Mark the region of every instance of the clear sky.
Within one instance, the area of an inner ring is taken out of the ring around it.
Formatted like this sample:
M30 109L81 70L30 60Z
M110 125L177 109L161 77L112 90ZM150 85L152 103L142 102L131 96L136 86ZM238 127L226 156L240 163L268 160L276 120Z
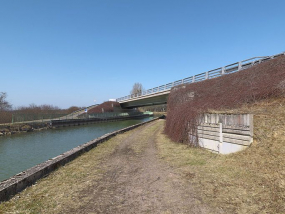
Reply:
M147 89L164 84L255 56L272 55L285 51L285 0L148 0L0 0L0 92L7 92L9 101L14 107L32 104L50 104L65 108L72 105L87 106L102 102L112 98L117 98L128 95L134 83L139 82Z

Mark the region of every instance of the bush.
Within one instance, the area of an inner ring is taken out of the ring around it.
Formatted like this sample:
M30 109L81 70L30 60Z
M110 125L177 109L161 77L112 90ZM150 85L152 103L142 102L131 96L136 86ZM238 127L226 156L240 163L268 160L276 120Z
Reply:
M197 136L196 129L198 122L198 115L213 110L229 109L238 107L245 103L250 103L271 97L284 96L285 66L285 56L280 56L275 59L261 63L248 69L231 74L191 84L188 84L172 89L168 99L167 117L165 131L168 136L174 141L190 143L192 145L199 145L193 139L190 142L189 135L190 134Z

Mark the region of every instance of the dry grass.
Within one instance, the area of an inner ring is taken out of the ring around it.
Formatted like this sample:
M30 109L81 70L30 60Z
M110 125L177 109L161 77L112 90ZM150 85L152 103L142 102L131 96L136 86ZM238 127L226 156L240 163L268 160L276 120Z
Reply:
M159 127L159 124L156 124L151 126L146 129L143 130L136 136L136 140L132 143L132 146L131 146L134 152L138 155L142 153L148 145L148 140L150 136L150 134L154 133Z
M158 137L157 142L161 158L165 160L174 166L179 167L181 171L185 174L186 178L191 179L197 188L201 193L204 200L214 207L220 207L231 213L285 213L285 165L284 161L285 155L285 98L273 99L245 106L239 109L228 111L232 113L245 112L254 113L254 141L250 148L234 154L228 155L217 155L200 149L190 148L185 145L174 143L161 133Z
M0 213L36 213L34 214L43 213L65 213L64 210L67 207L76 209L86 202L89 198L83 198L77 197L81 190L93 185L102 177L104 172L100 169L99 165L104 159L106 157L114 151L117 145L123 141L131 132L126 132L128 133L121 134L101 144L96 148L83 155L51 174L47 177L38 181L36 184L28 188L7 202L0 203Z
M145 142L148 136L155 133L157 129L162 129L157 134L157 147L159 157L179 170L185 179L191 181L205 202L214 207L224 208L225 213L285 213L285 166L284 162L285 152L285 98L265 101L245 106L239 109L228 111L233 113L244 112L254 113L254 142L248 149L231 155L217 155L202 149L189 147L183 144L174 143L163 134L163 125L164 121L160 120L157 124L144 131L138 132L139 140L134 139L132 147L136 154L140 155L147 145ZM89 196L78 197L80 192L87 187L96 185L97 181L103 177L104 169L100 167L100 163L107 161L106 157L113 152L117 146L134 132L129 132L117 136L78 158L40 181L32 187L27 189L9 201L4 203L0 204L0 213L65 213L65 208L76 209L90 200Z

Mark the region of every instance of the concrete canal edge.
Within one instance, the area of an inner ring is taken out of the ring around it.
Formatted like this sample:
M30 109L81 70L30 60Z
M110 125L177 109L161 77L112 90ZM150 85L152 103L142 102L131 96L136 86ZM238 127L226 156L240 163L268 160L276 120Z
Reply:
M77 157L95 147L99 144L104 142L117 135L131 130L143 125L154 121L160 118L156 118L151 120L121 129L104 135L72 149L64 153L35 166L12 177L8 179L1 182L0 185L0 203L9 199L16 194L35 183L39 179L44 177L58 168L73 160Z
M153 115L147 114L138 114L140 115L122 116L117 116L101 118L81 119L65 119L57 120L35 121L30 121L18 123L0 124L0 136L10 135L29 132L45 130L46 129L50 129L63 127L76 126L90 124L119 121L125 120L138 119L144 118L152 116Z

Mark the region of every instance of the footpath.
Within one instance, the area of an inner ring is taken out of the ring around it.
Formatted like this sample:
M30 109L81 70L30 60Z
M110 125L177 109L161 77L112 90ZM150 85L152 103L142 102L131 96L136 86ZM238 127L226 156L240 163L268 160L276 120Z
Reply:
M85 154L41 180L31 187L28 188L7 202L0 204L0 213L222 213L222 210L214 210L203 203L189 181L180 171L163 160L158 154L157 143L157 135L163 131L164 121L159 120L140 127L131 131L118 135Z

